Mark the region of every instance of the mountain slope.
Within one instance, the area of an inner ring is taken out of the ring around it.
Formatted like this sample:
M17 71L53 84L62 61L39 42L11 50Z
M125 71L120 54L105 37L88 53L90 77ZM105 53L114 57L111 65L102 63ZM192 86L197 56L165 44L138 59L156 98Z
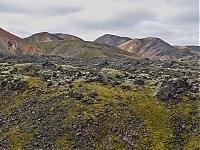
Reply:
M107 44L113 46L117 46L127 41L131 40L131 38L126 37L122 37L114 35L108 34L106 34L98 38L93 42L95 42Z
M122 57L133 58L137 57L136 55L122 50L118 48L114 47L104 44L97 43L93 42L79 41L57 41L53 42L45 42L35 43L35 45L44 50L45 50L46 54L57 55L64 57L81 57L83 58L96 56L105 57Z
M1 28L0 29L0 50L2 53L19 54L43 54L44 52L40 50L40 49L29 43L25 40L18 37L8 32Z
M192 50L188 49L181 50L177 48L172 46L164 41L158 38L154 38L150 37L152 38L148 38L138 39L136 38L132 40L126 42L118 46L119 48L127 51L133 53L137 54L143 57L146 57L152 59L161 59L161 60L173 58L179 58L192 57L196 57L198 53Z

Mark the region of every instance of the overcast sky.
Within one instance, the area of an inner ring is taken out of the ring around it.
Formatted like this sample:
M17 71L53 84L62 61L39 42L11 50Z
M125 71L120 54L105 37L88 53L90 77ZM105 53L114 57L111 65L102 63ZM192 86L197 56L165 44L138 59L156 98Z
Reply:
M158 37L171 44L182 45L199 45L199 0L0 0L0 27L20 37L26 37L38 32L46 31L52 33L61 32L76 35L86 40L94 40L98 37L106 33L133 38Z

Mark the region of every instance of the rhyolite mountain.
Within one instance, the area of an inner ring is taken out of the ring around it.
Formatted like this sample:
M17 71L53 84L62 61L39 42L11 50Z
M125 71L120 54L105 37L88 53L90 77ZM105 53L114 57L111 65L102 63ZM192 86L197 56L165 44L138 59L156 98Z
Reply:
M25 39L29 42L33 43L40 42L48 42L55 41L70 40L81 40L82 42L82 39L78 37L72 35L59 33L54 34L46 32L39 32L41 33L37 33L30 36L26 38Z
M132 53L127 52L116 47L111 46L109 45L98 43L86 41L75 40L73 41L58 41L46 42L42 42L34 43L34 45L41 49L45 51L46 54L55 55L57 55L65 58L69 57L73 57L84 58L96 56L101 57L116 57L135 58L141 58L136 55Z
M137 54L142 57L153 59L158 59L162 60L178 58L194 58L198 57L199 53L199 52L187 48L183 49L179 49L158 38L150 37L146 38L140 39L137 38L130 40L119 45L118 46L119 48L129 52Z
M112 46L117 46L127 41L131 40L131 38L126 37L122 37L115 35L110 34L106 34L96 39L94 42L102 43Z
M161 39L153 37L151 37L140 39L136 38L132 39L127 37L121 37L116 35L106 34L96 39L95 42L102 43L117 47L121 49L138 55L139 56L152 59L166 60L167 59L192 58L197 58L199 55L198 47L196 46L184 46L184 48L183 48L180 46L173 46L169 44Z
M0 51L1 53L10 54L44 54L44 52L40 49L32 44L28 43L27 41L16 36L8 32L1 28L0 29Z
M32 43L37 47L45 51L45 54L53 55L57 55L65 58L69 57L73 57L84 58L96 56L101 57L117 57L136 58L140 58L134 54L127 52L116 47L105 44L94 42L85 41L79 37L67 34L58 33L54 34L53 34L46 32L40 32L42 33L37 33L25 39L28 41Z
M81 57L83 58L96 56L103 57L117 57L136 58L140 58L134 54L124 51L116 47L109 46L109 45L92 42L88 42L84 41L80 38L72 35L59 33L55 34L53 34L46 32L37 33L27 38L23 39L20 38L2 29L0 31L0 53L11 54L36 54L57 55L63 57Z
M10 54L39 54L54 55L58 55L62 57L93 57L91 56L108 57L140 57L163 60L170 59L199 59L200 52L198 46L173 46L162 40L162 39L151 37L140 39L136 39L138 38L133 39L126 37L122 37L110 34L106 34L98 38L93 42L88 42L76 36L68 34L58 33L54 34L46 32L37 33L30 36L24 39L22 39L8 32L1 28L0 29L0 52L5 54L9 53Z

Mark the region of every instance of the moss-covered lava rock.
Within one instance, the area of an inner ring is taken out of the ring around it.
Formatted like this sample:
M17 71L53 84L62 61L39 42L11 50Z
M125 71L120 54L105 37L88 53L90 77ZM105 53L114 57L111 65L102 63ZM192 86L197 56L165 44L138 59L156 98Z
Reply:
M84 149L156 149L199 149L199 104L198 85L199 83L198 62L191 62L175 61L172 65L165 67L168 62L156 61L145 59L111 58L100 58L96 57L84 59L64 58L52 56L36 56L6 56L0 60L0 149ZM165 92L170 96L166 98Z

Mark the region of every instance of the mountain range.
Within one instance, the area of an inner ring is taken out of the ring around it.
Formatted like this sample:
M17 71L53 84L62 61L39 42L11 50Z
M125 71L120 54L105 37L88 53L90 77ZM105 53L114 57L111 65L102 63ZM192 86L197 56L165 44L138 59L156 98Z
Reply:
M62 57L90 57L94 56L105 57L119 57L136 58L142 57L152 59L166 60L167 59L178 59L182 58L193 59L198 58L200 53L199 50L199 46L173 46L166 42L161 39L153 37L149 37L141 39L136 38L132 39L128 37L121 37L116 35L106 34L98 38L92 42L85 41L79 37L70 34L58 33L54 34L46 32L37 33L23 39L4 30L5 29L0 28L0 52L6 54L35 54L42 55L40 54L53 55L58 55Z

